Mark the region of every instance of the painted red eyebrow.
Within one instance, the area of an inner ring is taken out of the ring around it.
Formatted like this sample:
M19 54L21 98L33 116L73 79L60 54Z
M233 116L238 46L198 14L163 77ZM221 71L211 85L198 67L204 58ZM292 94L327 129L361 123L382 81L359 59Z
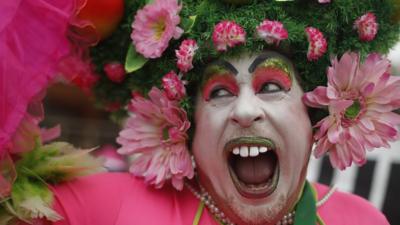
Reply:
M284 71L278 68L270 67L264 68L266 67L260 67L255 70L252 83L254 89L256 93L258 93L267 81L268 82L273 82L281 86L285 91L289 91L292 85L292 80L290 79L290 75L288 74Z
M214 75L209 78L204 86L202 93L203 94L203 98L207 101L209 101L212 93L217 87L221 87L225 88L233 94L236 95L238 94L239 88L237 84L236 79L230 74L217 74L219 75Z

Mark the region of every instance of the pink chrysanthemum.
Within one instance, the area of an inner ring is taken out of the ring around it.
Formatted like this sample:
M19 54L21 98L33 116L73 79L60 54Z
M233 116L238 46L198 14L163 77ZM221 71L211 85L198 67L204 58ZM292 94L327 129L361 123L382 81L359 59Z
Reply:
M178 101L184 97L186 93L185 88L183 82L182 82L174 71L171 71L165 75L162 79L162 84L167 97L171 100L176 100Z
M395 141L398 137L398 132L396 127L400 122L400 116L392 111L400 107L400 77L391 76L388 71L390 70L390 62L377 54L370 54L362 65L359 62L359 55L355 53L345 53L339 61L336 59L332 60L332 65L328 70L327 74L328 78L328 87L319 86L314 91L306 93L303 97L303 101L308 105L312 107L328 107L329 111L329 115L316 124L318 130L314 136L317 143L315 150L315 156L318 157L328 151L333 166L343 170L354 162L359 165L363 164L365 161L366 150L381 147L389 147L388 141Z
M177 59L177 65L180 71L184 73L188 72L189 70L193 68L193 67L192 63L195 52L198 48L196 41L191 39L185 39L181 44L178 50L175 51Z
M362 16L357 19L354 23L354 29L357 29L359 36L360 40L365 41L372 41L375 37L377 33L378 29L378 23L376 22L376 18L374 14L370 12L368 12Z
M145 58L156 58L160 57L167 47L171 38L178 39L184 31L177 25L180 23L179 13L182 7L182 6L178 4L177 0L156 0L152 3L148 4L142 9L138 11L132 24L133 30L131 36L137 52L141 53Z
M309 44L307 55L308 60L311 61L319 59L327 50L327 42L322 33L318 29L311 27L307 27L305 30Z
M246 33L242 27L233 21L223 21L215 25L212 37L214 45L218 51L226 51L228 46L233 47L240 44L245 43L245 39Z
M186 113L183 109L179 108L177 102L169 100L164 92L154 87L149 93L149 99L138 96L132 100L129 108L134 114L127 120L124 128L119 134L117 142L123 146L117 150L121 154L135 154L136 157L129 170L136 176L144 177L146 183L153 185L157 188L161 188L167 180L171 180L173 186L178 190L182 190L184 177L192 178L194 174L192 164L186 142L188 136L186 132L190 126Z
M284 40L288 38L288 33L281 22L277 21L264 20L256 29L257 29L257 33L259 37L265 40L268 44L272 44L274 43L278 45L281 40Z

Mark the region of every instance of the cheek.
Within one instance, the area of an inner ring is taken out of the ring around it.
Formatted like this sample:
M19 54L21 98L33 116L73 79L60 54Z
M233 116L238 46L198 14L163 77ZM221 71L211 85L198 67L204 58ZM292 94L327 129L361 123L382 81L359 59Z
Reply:
M312 129L307 112L304 105L300 102L301 103L293 104L288 106L287 110L283 111L281 115L285 117L286 125L283 129L285 129L284 134L285 149L284 154L284 161L288 163L282 165L285 169L288 180L295 188L296 184L305 178L306 170L308 163L309 157L311 152L312 140Z
M218 110L218 107L212 107L210 103L200 100L202 102L196 107L195 122L196 126L195 127L195 132L193 146L193 150L195 154L205 154L212 153L216 149L218 141L217 137L221 137L222 127L223 127L222 120L221 110Z

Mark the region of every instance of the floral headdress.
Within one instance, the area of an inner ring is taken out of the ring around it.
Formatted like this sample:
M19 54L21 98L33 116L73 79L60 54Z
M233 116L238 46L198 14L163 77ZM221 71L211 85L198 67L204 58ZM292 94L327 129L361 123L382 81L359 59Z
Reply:
M217 57L234 57L244 52L260 52L266 49L273 49L284 53L295 62L304 90L309 92L303 98L307 106L325 109L327 116L315 125L316 157L328 152L333 166L342 169L354 163L361 165L365 162L365 152L373 148L388 146L388 142L398 139L396 125L400 123L400 117L392 111L400 107L400 84L398 78L390 75L390 62L377 53L386 53L398 39L399 27L397 19L393 16L398 7L391 0L379 1L370 0L362 2L342 0L324 1L311 0L305 1L254 1L162 0L146 1L127 1L125 19L114 35L92 48L91 54L100 78L93 91L100 105L111 110L115 119L125 118L129 112L129 117L117 140L121 146L119 153L135 155L130 171L134 174L145 178L146 182L160 187L169 179L176 189L182 189L183 178L193 178L193 166L190 161L188 146L188 132L193 110L193 96L196 84L201 80L202 66ZM109 108L110 104L118 107ZM329 87L323 87L327 82Z

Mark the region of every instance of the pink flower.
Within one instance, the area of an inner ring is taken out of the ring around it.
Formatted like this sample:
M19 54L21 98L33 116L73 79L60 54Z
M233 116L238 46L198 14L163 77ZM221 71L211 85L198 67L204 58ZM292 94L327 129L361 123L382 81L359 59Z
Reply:
M135 154L136 157L129 170L135 175L145 178L146 183L153 185L158 188L161 188L167 180L171 180L174 187L180 191L183 187L183 178L192 178L194 174L192 164L186 142L188 136L186 132L190 126L186 113L183 109L179 108L177 102L169 100L164 92L154 87L149 93L149 99L138 96L131 101L129 108L133 113L131 117L127 120L124 128L120 133L117 142L123 146L117 150L121 154Z
M226 51L228 46L233 47L239 44L245 43L245 39L246 33L242 27L234 22L235 21L223 21L215 25L212 37L215 46L218 51Z
M322 56L327 50L327 42L322 33L318 29L311 27L307 27L305 30L309 44L307 55L308 60L311 61L316 60Z
M378 29L378 23L376 22L376 18L374 14L370 12L368 12L362 16L357 19L354 23L354 29L357 29L359 36L360 40L365 41L372 41L375 37L377 33Z
M124 67L121 63L117 62L109 62L111 63L107 63L104 67L104 70L108 78L112 81L116 83L121 83L125 78L126 73Z
M277 21L264 20L256 29L257 29L257 33L259 37L263 39L269 44L271 44L276 43L274 44L279 45L279 42L288 38L288 33L281 22Z
M165 91L167 97L171 100L178 100L182 99L185 95L186 94L184 85L182 81L179 78L174 71L172 71L168 73L162 78L162 84Z
M60 60L57 68L59 72L63 77L83 90L87 95L91 95L91 90L97 82L99 78L95 71L95 67L90 58L88 54L88 49L81 49L78 47L72 51L71 50L71 54L67 56Z
M330 0L318 0L319 3L330 3Z
M178 59L177 64L177 65L181 72L185 73L192 69L193 67L192 63L195 52L198 48L196 41L191 39L185 39L181 44L178 50L175 51L177 59Z
M329 111L329 115L317 123L316 127L318 130L314 136L317 143L314 154L318 157L324 153L329 152L330 159L333 166L343 170L354 162L359 165L363 164L365 161L366 150L382 147L389 147L388 141L393 141L398 139L398 133L396 127L400 122L400 116L391 111L400 107L400 77L391 76L388 71L390 70L390 62L377 54L369 54L363 64L359 63L359 55L355 53L345 53L340 60L332 59L332 65L327 71L328 81L328 87L319 86L314 91L306 93L303 97L304 103L312 107L328 107Z
M148 4L142 9L138 11L132 24L133 30L131 36L137 52L141 53L145 58L156 58L160 57L167 47L171 38L178 39L184 31L177 25L180 23L179 13L182 7L182 6L178 4L177 0L156 0L152 3Z

